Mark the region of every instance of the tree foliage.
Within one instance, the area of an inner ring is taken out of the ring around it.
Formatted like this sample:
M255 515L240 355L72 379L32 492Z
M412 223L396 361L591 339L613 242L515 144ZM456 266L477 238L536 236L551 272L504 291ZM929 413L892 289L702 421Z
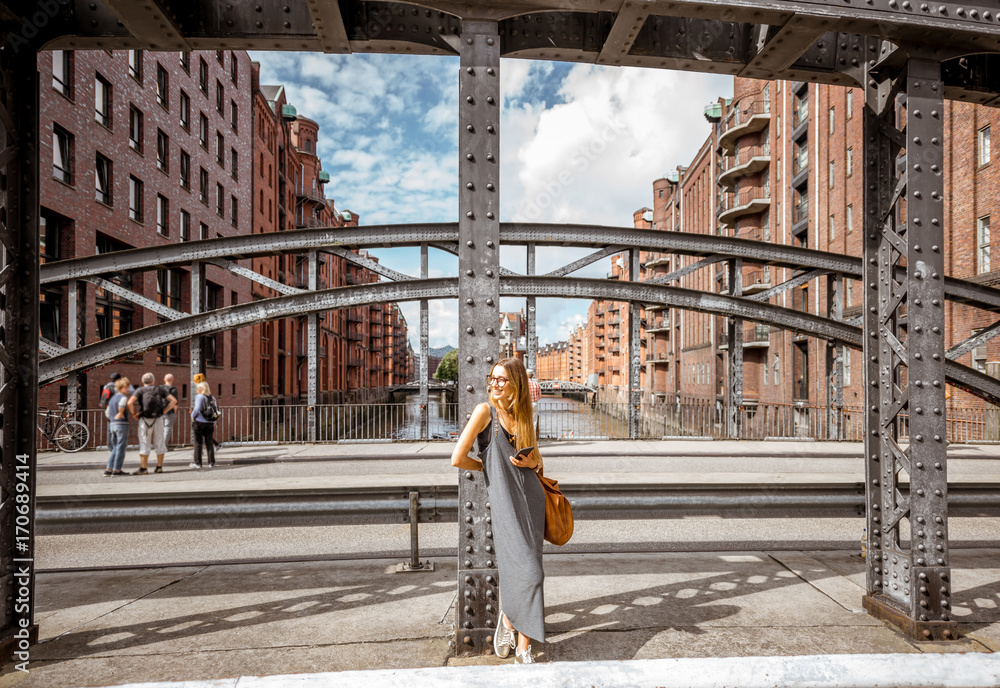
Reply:
M453 349L444 356L438 366L436 371L433 376L435 380L446 381L457 381L458 377L458 367L457 363L458 353L457 349Z

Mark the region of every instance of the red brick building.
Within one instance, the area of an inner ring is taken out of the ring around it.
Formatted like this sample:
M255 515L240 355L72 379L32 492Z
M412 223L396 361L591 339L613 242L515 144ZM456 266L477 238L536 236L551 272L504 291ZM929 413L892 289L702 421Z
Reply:
M857 256L861 256L863 139L862 122L863 94L860 90L798 82L768 82L736 78L733 98L710 105L705 113L714 128L691 162L653 183L652 229L718 234ZM994 284L1000 282L1000 265L991 260L990 218L1000 213L997 172L990 151L991 130L1000 125L1000 110L946 100L944 109L945 143L945 255L947 275ZM644 312L644 400L717 401L725 398L728 344L724 317L665 308L650 308ZM828 390L828 359L837 354L825 341L744 320L743 329L743 391L745 404L781 403L826 406ZM596 376L606 395L622 390L628 371L620 350L627 341L627 306L595 300L588 311L588 327L593 324L595 345L587 366ZM828 278L823 277L770 299L772 304L827 316ZM996 316L948 302L946 348L994 322ZM756 294L793 277L793 270L743 262L742 294ZM717 264L687 274L673 284L689 289L728 292L725 264ZM859 406L863 399L861 359L857 352L843 348L845 406ZM643 252L643 279L654 279L701 260L697 257ZM958 360L983 370L1000 358L1000 340L994 340ZM843 280L844 319L860 316L862 293L857 280ZM627 276L627 255L613 256L611 278ZM982 403L965 393L953 390L951 406L970 406Z
M39 55L41 142L41 253L43 262L123 249L250 233L251 196L247 182L252 174L250 62L245 52L209 51L163 53L97 50L44 52ZM63 347L81 346L158 323L159 315L89 283L78 282L78 332L68 333L67 285L57 285L41 290L41 336ZM252 393L249 381L250 332L244 329L204 338L207 377L225 405L248 403ZM112 370L137 382L144 372L174 373L183 404L190 399L188 342L181 342L80 375L80 407L93 407ZM177 310L190 312L190 272L185 268L114 275L111 281ZM207 308L219 308L250 299L247 281L211 264L206 268ZM66 381L41 389L39 404L46 407L67 396Z
M318 154L319 124L299 114L287 98L283 86L259 85L259 64L252 69L256 131L254 138L254 194L257 204L254 214L255 233L277 232L300 228L358 226L360 217L349 211L339 211L324 191L330 175L322 170ZM366 400L381 393L382 388L410 380L413 364L407 348L407 323L395 304L382 304L324 312L320 319L319 403ZM252 386L254 403L279 404L305 402L308 391L307 364L308 320L306 316L276 320L254 326ZM376 282L379 275L339 256L319 253L319 289ZM304 254L255 258L253 270L280 283L300 288L308 287L308 259ZM254 283L253 299L276 297L277 290ZM376 258L361 250L359 254L376 262Z
M40 54L42 190L40 240L42 262L125 249L304 227L358 225L357 215L338 211L323 189L328 179L316 154L318 123L297 116L280 87L259 87L258 71L245 52L54 51ZM297 403L306 399L306 320L303 316L203 337L206 374L222 405L235 406L263 402ZM394 304L322 314L320 333L320 401L338 401L348 392L362 392L407 380L413 370L406 343L406 322ZM81 346L161 322L163 316L88 282L77 282L77 331L70 339L67 284L43 288L39 315L41 336L60 347ZM136 383L146 371L174 374L183 404L191 399L189 343L183 341L79 375L80 408L93 408L110 372L118 372ZM181 312L191 312L191 271L183 267L109 277L120 286ZM206 265L206 309L212 310L278 294L214 265ZM308 287L308 260L300 255L243 261L253 270L292 287ZM321 255L319 288L375 280L375 275L334 256ZM40 406L51 406L69 396L66 381L41 389ZM349 323L358 321L361 333L349 338Z

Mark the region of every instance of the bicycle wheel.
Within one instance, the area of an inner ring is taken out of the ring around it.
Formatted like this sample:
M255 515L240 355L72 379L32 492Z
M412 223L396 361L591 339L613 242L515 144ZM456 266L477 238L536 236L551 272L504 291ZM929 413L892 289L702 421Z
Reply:
M90 436L90 431L84 423L70 419L58 427L53 437L53 440L60 450L67 452L76 452L86 447L89 442Z

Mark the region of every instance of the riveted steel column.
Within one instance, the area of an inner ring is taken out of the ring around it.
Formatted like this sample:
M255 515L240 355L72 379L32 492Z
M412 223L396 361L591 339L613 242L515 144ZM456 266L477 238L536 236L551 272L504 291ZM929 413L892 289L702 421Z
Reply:
M0 608L0 661L9 662L18 641L14 634L27 632L29 642L37 641L37 627L34 623L34 535L38 358L39 296L39 159L37 54L29 47L14 54L9 45L0 51L0 210L0 302L3 335L0 339L0 430L2 434L2 453L0 457Z
M726 321L728 339L727 372L727 434L730 439L740 439L742 435L743 375L743 319L730 317ZM737 297L742 296L742 259L728 260L728 278L730 295Z
M536 297L531 296L526 298L527 316L527 335L526 358L526 367L535 370L535 379L539 378L536 363L537 348L536 319ZM531 276L535 275L536 265L536 245L530 242L527 246L527 274Z
M203 262L193 261L191 267L190 279L191 283L191 315L203 313L205 300L205 266ZM205 373L203 343L203 337L198 336L190 339L190 372L192 379L197 373Z
M317 407L319 400L318 394L319 386L318 376L319 353L319 312L307 314L307 403L308 415L307 420L308 426L307 433L309 442L316 442L318 438L318 418ZM318 251L314 249L309 251L308 258L308 288L312 291L318 290L319 284L319 272Z
M78 280L70 280L67 285L67 349L74 350L78 345L78 338L77 334L79 317L78 306ZM75 411L79 405L79 374L74 370L67 377L67 401L70 406L70 410Z
M419 382L420 428L420 439L426 441L429 437L429 393L428 389L429 363L429 299L420 299L420 345ZM420 279L427 279L429 274L428 257L428 243L422 243L420 248L421 252L420 263Z
M497 22L464 21L460 42L459 145L459 400L459 416L467 421L476 405L487 399L486 377L497 359L499 347L496 331L499 321L499 207L500 45ZM482 653L492 651L491 639L499 604L499 590L489 506L481 472L461 472L459 488L459 593L456 608L456 653Z
M865 608L874 616L890 622L916 639L950 639L958 634L950 609L951 587L947 531L946 410L944 395L943 181L941 165L943 154L943 92L940 63L910 58L902 72L885 69L869 82L866 103L865 321L866 407L871 424L866 426L867 492L870 560ZM895 124L896 93L905 88L905 129ZM909 412L909 446L900 444L900 415ZM906 148L905 167L896 181L895 157L901 146ZM903 258L906 262L904 281L897 281Z
M629 347L627 363L628 367L628 423L630 439L637 439L640 435L641 411L641 367L642 363L641 346L641 307L639 303L633 301L629 303ZM639 251L632 248L629 252L629 280L636 283L640 281Z
M828 438L832 440L842 440L843 389L844 377L844 353L846 347L831 344L826 347L827 393L827 427ZM831 319L837 321L843 321L843 275L838 273L828 277L827 286L827 311Z

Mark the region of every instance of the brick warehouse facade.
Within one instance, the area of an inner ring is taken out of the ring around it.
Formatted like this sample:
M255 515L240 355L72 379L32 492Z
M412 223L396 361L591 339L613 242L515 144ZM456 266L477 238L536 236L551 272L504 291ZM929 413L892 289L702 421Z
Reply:
M281 85L259 85L259 65L253 64L255 138L254 142L254 196L258 204L254 212L254 231L259 233L282 231L298 228L358 226L360 218L350 211L338 211L333 200L326 197L324 189L330 175L322 170L318 154L319 124L298 114ZM414 366L407 345L407 323L395 303L324 312L320 319L319 403L362 401L379 397L385 387L410 380ZM304 403L308 389L306 362L308 325L306 316L276 320L256 325L253 349L255 403L269 404ZM378 274L336 256L322 253L319 257L319 289L377 282ZM281 283L305 289L308 284L308 261L304 255L255 258L252 269ZM255 283L252 296L257 299L274 297L277 291ZM376 258L361 250L362 255L377 262Z
M39 54L41 129L41 252L43 262L133 247L147 247L194 239L234 235L250 232L251 135L250 62L245 52L216 51L155 53L143 51L56 51ZM41 335L65 347L73 334L79 346L156 323L159 316L83 281L78 284L79 326L76 334L65 331L68 320L66 285L42 290ZM110 371L117 371L137 383L143 372L174 373L183 404L191 401L188 343L179 343L92 370L80 377L80 406L93 407ZM246 403L251 397L248 363L239 355L250 350L250 331L245 329L206 337L206 374L223 405ZM112 281L183 312L190 308L190 271L179 268L115 276ZM206 266L208 308L243 302L251 298L247 281L215 266ZM50 406L67 396L66 382L49 385L40 392L39 405ZM51 173L43 164L52 159Z
M713 130L690 163L653 182L652 229L726 235L850 255L861 256L863 139L862 122L863 94L861 90L797 82L769 82L735 78L734 96L705 108ZM1000 263L991 259L990 224L1000 213L997 172L990 152L990 133L1000 125L1000 109L945 101L945 255L947 275L994 284L1000 282ZM643 402L676 401L713 403L725 399L727 342L726 318L665 308L643 310ZM743 331L743 391L745 403L827 405L829 361L836 355L844 356L844 406L859 406L863 400L861 356L849 349L833 350L827 342L744 320ZM594 345L583 369L602 387L602 398L619 401L627 373L620 347L627 342L627 305L596 301L591 304L583 331L593 331ZM947 305L946 347L951 347L994 322L992 315L950 301ZM772 298L770 303L826 316L829 312L826 276ZM794 277L790 269L744 263L742 294L758 293ZM728 292L725 265L715 264L683 276L675 284L688 289ZM698 261L699 257L644 252L641 256L644 280L659 277ZM1000 340L993 340L957 360L985 371L1000 367ZM568 375L565 342L540 349L539 370ZM843 280L844 319L860 316L862 292L857 280ZM975 407L983 402L959 390L951 390L950 406ZM611 278L626 279L627 253L611 258ZM647 208L635 213L634 226L646 226Z
M339 212L323 193L324 174L314 150L319 125L307 119L261 117L257 74L245 52L52 51L39 55L42 185L40 244L43 263L127 248L303 227L357 224L356 215ZM295 403L305 399L304 320L291 319L282 326L270 323L204 337L206 375L222 404L230 406L277 401ZM407 353L405 321L394 304L378 307L380 358L366 350L364 373L350 378L345 312L326 313L321 320L321 400L338 400L333 390L362 390L406 380L413 370ZM160 316L84 281L78 283L77 347L157 323ZM144 371L174 374L183 405L191 400L189 344L184 341L79 375L80 408L95 407L99 391L113 370L137 382ZM112 281L171 308L190 312L190 270L178 268L112 276ZM218 267L206 265L206 309L221 308L268 295L258 285ZM43 337L65 348L70 342L66 284L42 289L39 326ZM305 287L303 260L285 256L245 265L280 281ZM324 255L319 287L348 284L349 267L342 258ZM260 349L269 325L273 336L272 361L284 356L284 369L272 366L269 395L261 375L268 352ZM40 390L39 405L50 407L69 396L65 380Z

